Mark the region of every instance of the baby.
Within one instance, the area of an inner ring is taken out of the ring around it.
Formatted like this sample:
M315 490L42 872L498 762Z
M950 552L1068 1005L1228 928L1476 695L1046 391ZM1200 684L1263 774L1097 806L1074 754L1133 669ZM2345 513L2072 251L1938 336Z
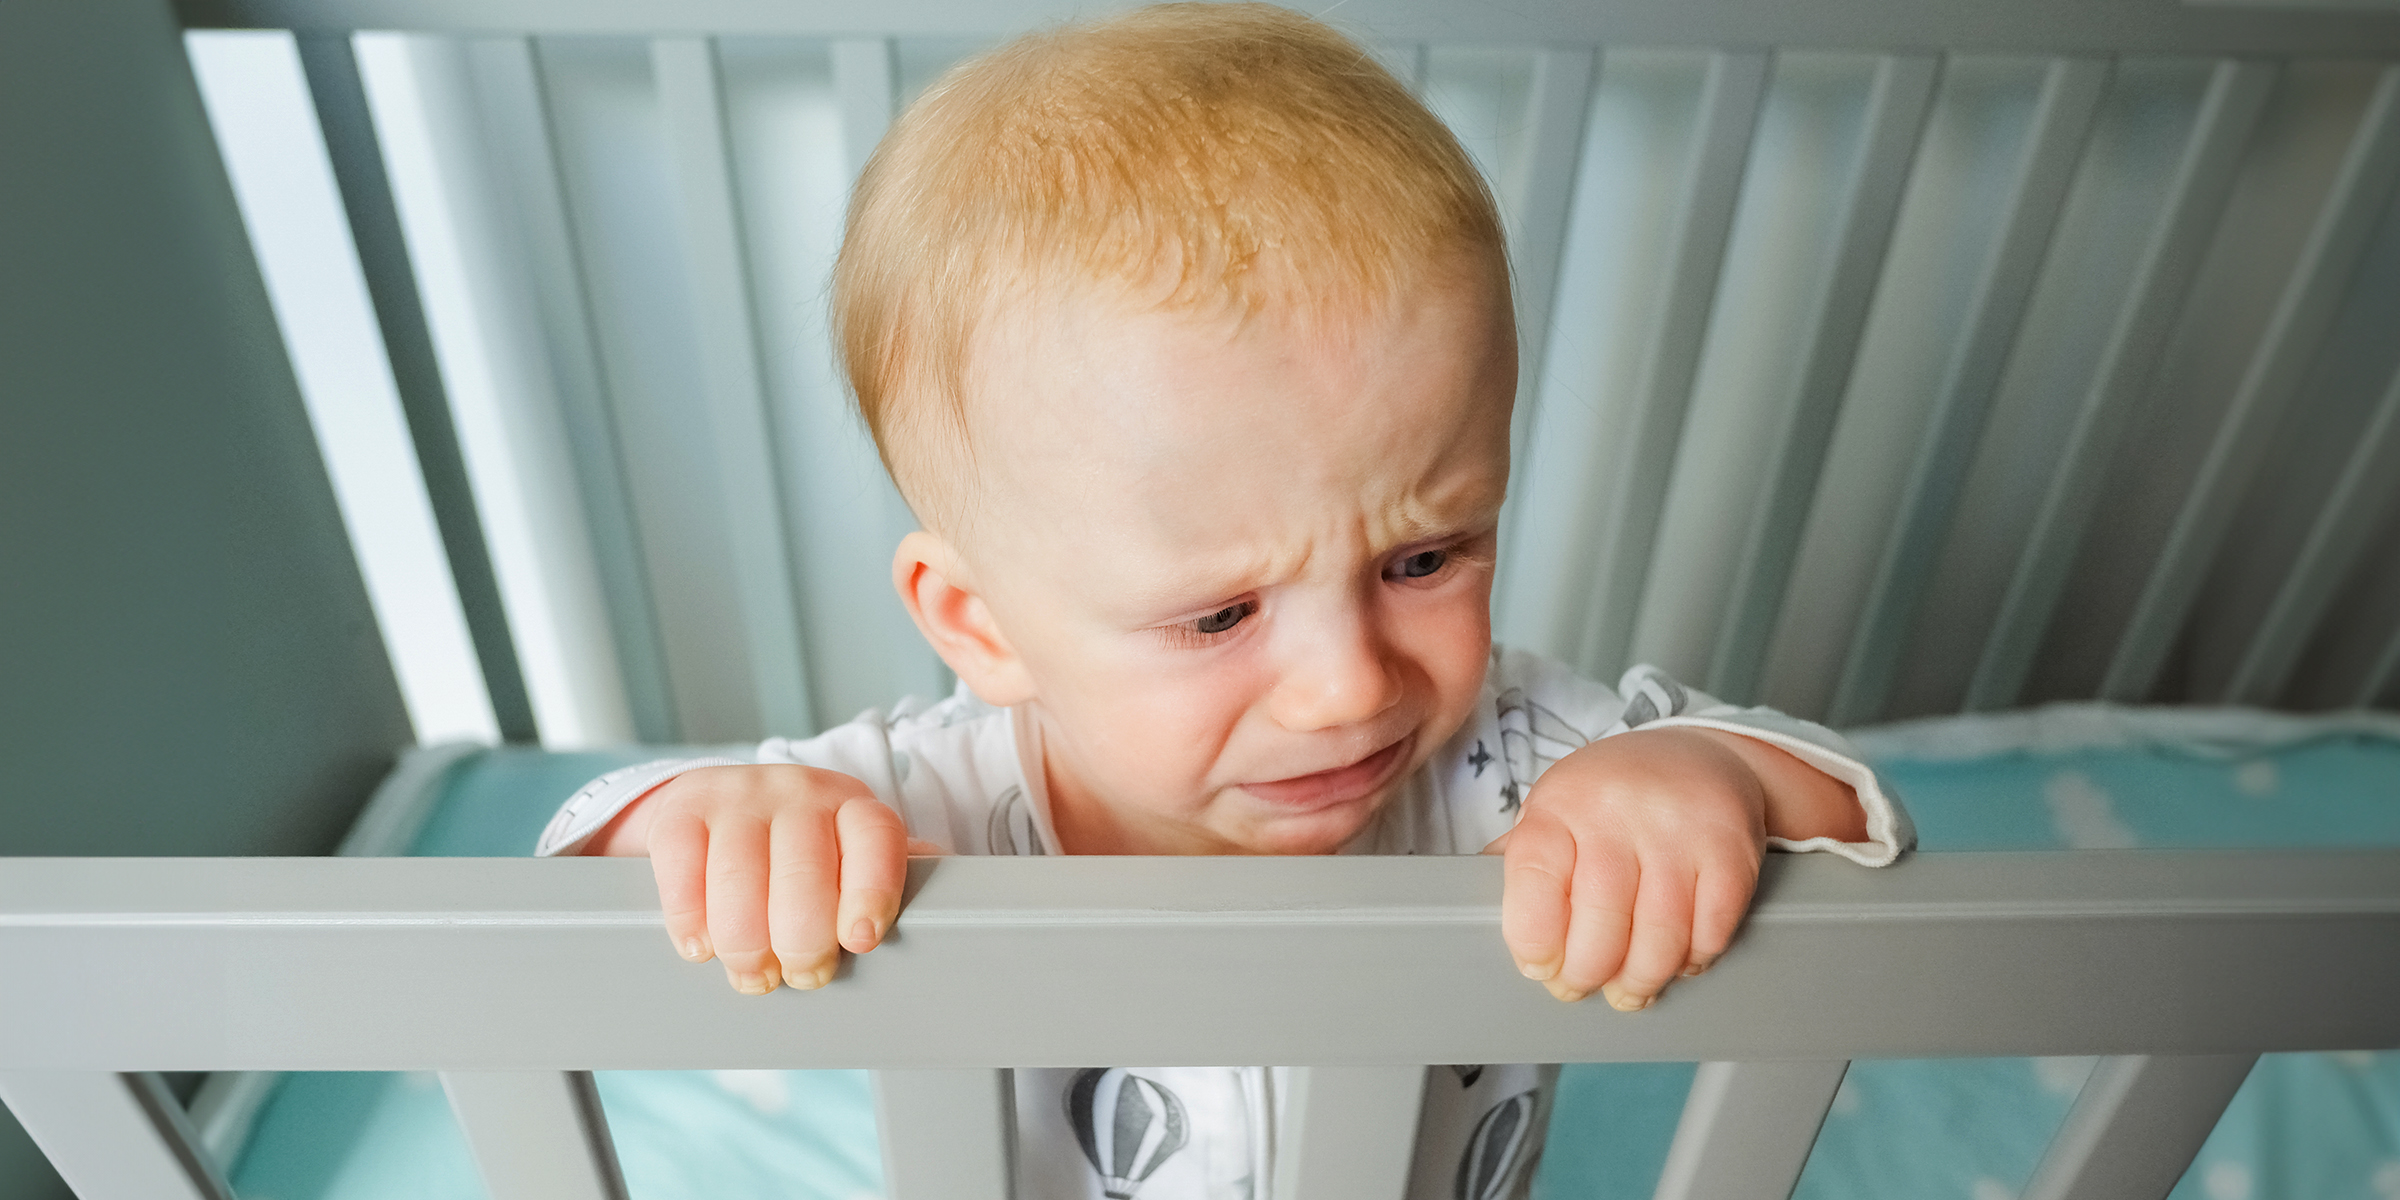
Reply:
M587 784L551 822L540 852L651 856L673 945L694 963L717 958L743 993L826 986L843 951L870 952L895 921L907 854L1506 854L1502 936L1521 971L1567 1002L1595 993L1630 1013L1722 954L1746 910L1766 848L1827 849L1879 866L1906 848L1907 821L1839 737L1768 710L1736 710L1638 667L1612 691L1539 657L1492 647L1488 612L1518 364L1502 227L1488 187L1445 127L1356 45L1307 17L1260 5L1172 4L1023 39L954 69L896 123L859 180L833 285L840 348L865 421L923 528L898 544L893 578L903 604L961 684L947 701L866 715L811 740L769 739L749 764L704 759L632 767ZM1191 1200L1262 1196L1268 1184L1277 1075L1262 1068L1019 1071L1020 1195ZM1428 1082L1411 1196L1508 1197L1527 1187L1549 1105L1546 1068L1437 1067Z

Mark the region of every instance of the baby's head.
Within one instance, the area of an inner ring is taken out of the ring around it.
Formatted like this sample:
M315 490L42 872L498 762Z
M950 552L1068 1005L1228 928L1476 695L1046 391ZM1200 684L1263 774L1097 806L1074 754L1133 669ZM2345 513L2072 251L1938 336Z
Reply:
M834 289L840 346L864 416L895 479L925 527L900 545L894 582L936 650L985 701L1031 707L1043 739L1053 814L1066 847L1078 853L1311 853L1339 848L1468 717L1489 656L1489 595L1517 363L1502 235L1489 190L1447 129L1353 43L1306 17L1259 5L1176 4L1024 39L955 69L902 117L868 165L853 202Z

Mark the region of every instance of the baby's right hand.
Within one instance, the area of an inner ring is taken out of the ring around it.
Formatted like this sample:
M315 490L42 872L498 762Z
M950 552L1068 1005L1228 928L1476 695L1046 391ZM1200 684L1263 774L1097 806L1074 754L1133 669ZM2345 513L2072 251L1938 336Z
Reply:
M821 987L833 977L842 948L861 954L878 945L899 912L908 853L940 853L939 847L911 840L900 817L855 777L794 764L701 767L677 776L626 808L595 836L585 853L651 857L668 933L678 951L694 963L720 958L736 991L762 996L783 983L802 990Z

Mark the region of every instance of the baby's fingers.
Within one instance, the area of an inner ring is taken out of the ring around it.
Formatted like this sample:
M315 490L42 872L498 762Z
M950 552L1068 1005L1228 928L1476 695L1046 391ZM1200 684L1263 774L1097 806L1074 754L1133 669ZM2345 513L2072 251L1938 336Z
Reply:
M840 848L831 813L812 807L779 814L773 824L773 864L767 887L767 920L783 983L798 989L814 989L830 980L838 963L839 950L834 933L838 894Z
M1690 957L1694 907L1692 874L1670 863L1652 863L1643 868L1631 920L1631 942L1624 952L1622 967L1601 990L1612 1007L1629 1012L1646 1008L1673 978L1684 970Z
M862 797L848 801L835 813L840 846L840 895L835 925L841 945L854 953L865 953L879 944L897 915L906 875L906 859L912 844L898 815L878 801Z
M1520 971L1528 978L1549 983L1562 965L1569 923L1568 888L1574 869L1574 843L1564 830L1550 825L1530 829L1522 823L1492 847L1504 851L1504 887L1502 909L1502 937Z
M766 912L770 891L768 882L769 832L767 824L755 817L720 816L708 826L706 881L708 935L733 987L746 994L764 994L776 988L779 967L771 951Z
M1564 1001L1579 1001L1616 975L1624 962L1630 942L1636 890L1644 874L1640 863L1611 841L1581 843L1570 898L1571 921L1561 970L1548 984L1553 995Z
M679 954L692 962L705 962L715 954L708 934L705 877L709 831L701 819L687 814L669 813L660 815L651 828L648 844L668 936Z

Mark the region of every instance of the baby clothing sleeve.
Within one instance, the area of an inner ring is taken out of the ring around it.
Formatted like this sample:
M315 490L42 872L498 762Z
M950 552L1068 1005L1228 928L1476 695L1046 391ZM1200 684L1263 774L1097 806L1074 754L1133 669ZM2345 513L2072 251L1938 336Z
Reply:
M1418 794L1404 798L1352 853L1474 853L1513 826L1534 783L1549 766L1591 742L1639 729L1681 727L1708 728L1766 741L1853 788L1865 814L1866 840L1852 843L1822 836L1805 840L1767 839L1776 850L1830 852L1867 866L1887 866L1914 844L1914 831L1906 813L1854 747L1830 729L1770 709L1734 706L1683 684L1651 665L1626 670L1615 690L1581 677L1563 663L1521 651L1496 648L1477 712L1435 758Z

